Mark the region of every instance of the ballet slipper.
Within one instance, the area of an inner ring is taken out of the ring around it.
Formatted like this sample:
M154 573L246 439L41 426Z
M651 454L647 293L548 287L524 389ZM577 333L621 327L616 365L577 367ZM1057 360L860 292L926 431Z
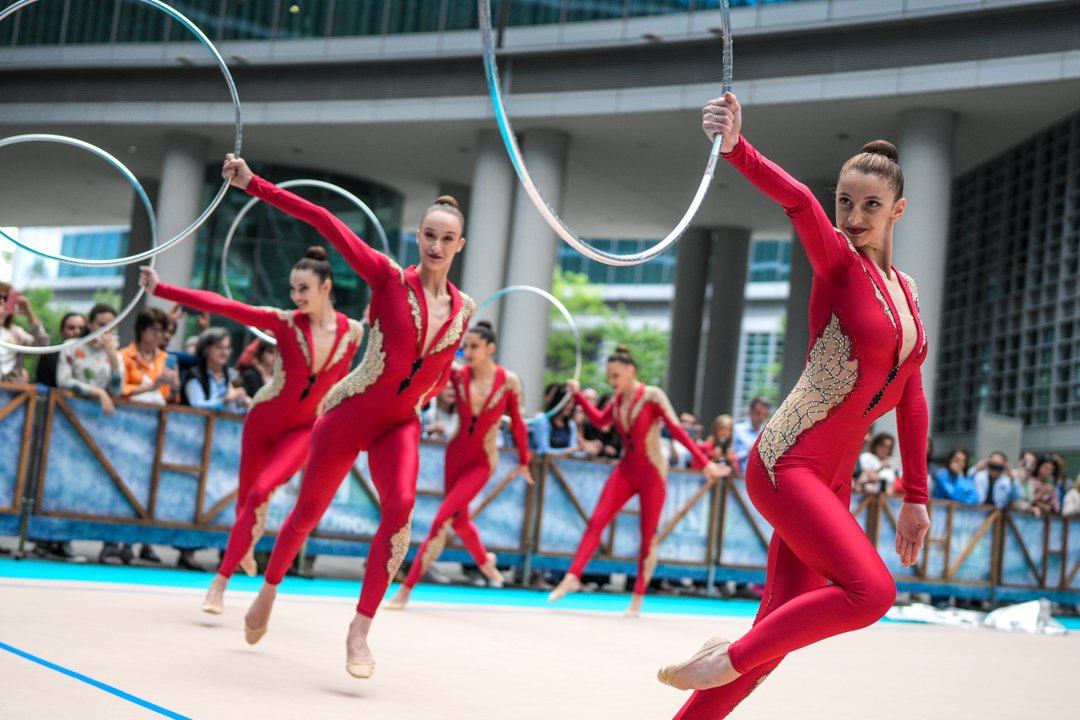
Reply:
M488 552L486 556L486 562L478 568L487 577L494 582L502 584L505 578L496 566L497 558L494 553Z
M624 613L625 616L630 617L640 617L641 614L644 595L634 593L632 597L630 605Z
M201 608L203 612L210 614L219 615L224 612L223 599L223 595L228 583L228 579L218 573L212 582ZM220 593L215 591L220 589Z
M245 639L248 644L253 645L258 643L268 630L268 624L258 629L253 630L245 623L244 629L245 633Z
M209 614L220 615L224 613L224 607L220 604L215 604L209 601L204 601L201 607L202 611Z
M561 599L569 593L577 592L581 587L580 578L571 573L567 573L548 597L548 602L555 602Z
M408 602L411 594L411 588L407 587L406 585L402 584L393 598L382 603L381 607L390 610L403 610Z
M346 671L352 676L359 679L369 679L373 674L375 667L375 663L357 663L346 660Z
M684 662L670 665L658 671L657 678L662 683L674 687L673 682L676 675L679 671L693 663L717 651L726 651L731 642L723 638L715 637L707 641L696 654Z

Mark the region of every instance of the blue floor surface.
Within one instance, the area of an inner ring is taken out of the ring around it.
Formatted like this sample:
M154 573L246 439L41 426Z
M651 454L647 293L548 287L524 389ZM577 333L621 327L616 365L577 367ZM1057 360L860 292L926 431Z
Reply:
M69 581L136 585L156 587L206 589L211 574L171 569L0 559L0 577L33 580ZM551 608L543 591L508 588L500 589L426 584L420 584L413 590L412 601L526 608ZM758 601L648 595L643 608L645 613L754 618L758 607ZM279 587L279 593L308 596L354 598L359 596L361 583L357 581L287 577ZM630 600L628 594L578 593L566 597L555 606L561 609L622 613ZM256 592L262 584L262 578L237 574L230 583L230 589ZM1080 618L1065 617L1057 619L1070 630L1080 630Z

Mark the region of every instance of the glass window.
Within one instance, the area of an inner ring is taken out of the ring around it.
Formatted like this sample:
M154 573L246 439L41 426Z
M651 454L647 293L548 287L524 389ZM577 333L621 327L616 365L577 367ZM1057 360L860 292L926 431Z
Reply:
M300 38L325 37L327 28L328 12L331 0L281 0L281 7L279 13L277 38ZM338 3L344 5L348 3Z
M382 33L383 13L385 5L385 0L355 0L343 1L339 0L335 6L331 31L332 36L356 36L377 35Z
M70 4L68 23L65 38L65 44L108 43L111 39L114 14L118 0L81 0Z
M447 10L445 26L446 31L458 30L477 29L479 25L477 2L473 0L447 0ZM492 0L492 14L494 12L493 23L497 17L498 5L497 0Z
M688 11L695 0L630 0L629 15L633 17L669 14L684 12Z
M54 45L60 43L63 3L57 0L43 0L21 10L16 14L18 21L18 36L16 41L18 45ZM14 25L16 17L11 17L2 22L8 25ZM4 2L5 6L10 3Z
M787 281L790 271L790 262L791 242L786 240L757 240L752 243L749 278L749 282L770 282Z
M220 38L223 4L226 0L177 0L171 3L175 9L191 21L213 42ZM169 40L182 42L195 40L190 31L177 22L173 21L170 20ZM166 16L161 11L154 8L146 7L157 16Z
M177 26L178 36L185 40L195 40L189 31L181 27L166 13L142 3L133 3L121 2L117 26L117 42L123 43L162 42L171 26ZM192 18L194 23L202 25Z
M390 5L388 30L390 34L421 32L438 32L442 0L393 0Z
M625 4L624 0L567 0L566 21L571 22L576 22L596 20L620 19L624 17Z
M267 40L272 38L274 15L276 0L226 0L226 16L222 36L226 40L256 39Z
M563 0L512 0L509 11L508 26L521 26L559 23L562 10ZM497 13L493 18L493 23L498 17ZM497 11L493 7L493 12Z
M95 232L70 233L63 236L61 254L88 259L104 259L118 257L127 253L129 231L103 230ZM123 274L124 267L91 267L60 263L58 270L58 277L114 276Z

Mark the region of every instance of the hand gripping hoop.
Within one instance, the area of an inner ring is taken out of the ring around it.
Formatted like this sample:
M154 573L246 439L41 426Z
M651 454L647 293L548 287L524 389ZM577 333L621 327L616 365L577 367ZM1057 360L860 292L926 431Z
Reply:
M559 310L567 322L575 341L576 360L573 380L579 380L582 366L582 347L578 328L572 316L567 309L556 297L541 289L527 285L514 285L501 289L490 297L477 307L474 313L474 317L479 316L482 311L495 300L507 294L515 292L527 292L538 295L546 299ZM570 393L566 393L562 400L553 408L544 414L544 418L549 419L555 416L571 399ZM540 416L525 420L530 424L539 420Z
M296 179L280 183L276 186L284 189L292 187L316 187L335 192L353 203L366 214L372 223L382 243L384 253L390 255L390 244L384 229L373 211L361 200L353 194L337 186L327 182L311 179ZM241 221L252 208L261 200L253 197L241 208L228 231L222 252L221 265L221 275L225 296L233 300L228 280L227 260L232 241ZM247 326L250 331L264 341L276 345L276 340L270 335L257 328Z
M143 203L149 218L151 235L156 238L157 234L156 217L151 203L142 186L132 173L117 159L103 150L83 141L63 136L40 134L31 134L10 137L0 140L0 147L26 142L55 142L69 145L90 151L109 162L123 174L133 186ZM146 289L140 287L133 299L111 322L86 336L62 344L43 347L28 347L0 341L0 348L11 350L24 354L46 354L77 346L91 341L112 330L137 306ZM150 266L154 265L156 257L151 256ZM38 252L29 248L33 252Z
M720 134L714 140L705 172L692 202L683 217L669 235L652 247L639 253L622 255L597 249L577 237L563 222L549 205L533 182L523 160L517 140L505 108L495 56L495 36L492 30L490 0L478 0L478 5L484 66L497 123L508 153L524 189L540 213L555 232L569 244L587 257L609 265L626 266L640 264L658 256L673 246L685 231L700 207L713 177L723 138ZM727 0L721 0L723 36L723 92L730 92L731 86L732 52Z
M193 233L207 220L223 199L230 183L226 179L212 202L194 222L177 236L145 252L111 260L83 259L51 254L26 245L0 231L0 235L19 246L46 258L76 265L103 267L120 266L142 261L160 254ZM239 157L241 148L242 130L241 108L235 84L225 62L211 41L186 17L160 0L137 0L161 10L175 19L194 34L197 38L212 54L224 76L233 102L235 117L235 143L233 152ZM0 22L17 11L32 4L38 0L21 0L0 11Z

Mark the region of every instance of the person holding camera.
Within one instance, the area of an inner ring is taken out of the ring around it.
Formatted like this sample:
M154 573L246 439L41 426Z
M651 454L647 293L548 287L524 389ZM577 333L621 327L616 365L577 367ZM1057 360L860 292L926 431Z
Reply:
M1011 500L1022 496L1022 491L1015 477L1015 471L1008 462L1006 454L996 450L990 454L988 458L981 461L974 466L970 472L971 477L980 498L979 502L983 504L992 504L1001 509L1005 509L1009 504Z
M8 284L0 282L0 340L10 344L28 347L43 347L50 344L50 338L43 325L36 316L28 299ZM23 366L23 354L7 348L0 348L0 382L29 383L29 376ZM14 323L15 315L24 315L28 320L29 332Z

